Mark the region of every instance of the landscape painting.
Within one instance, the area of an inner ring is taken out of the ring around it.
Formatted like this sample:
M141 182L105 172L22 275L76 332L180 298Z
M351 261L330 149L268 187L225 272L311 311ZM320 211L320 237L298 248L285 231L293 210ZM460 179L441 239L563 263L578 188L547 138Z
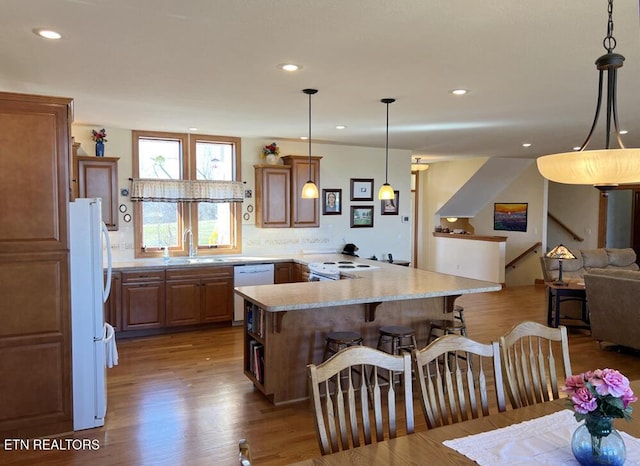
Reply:
M494 203L494 230L499 230L523 232L527 232L527 215L528 203Z

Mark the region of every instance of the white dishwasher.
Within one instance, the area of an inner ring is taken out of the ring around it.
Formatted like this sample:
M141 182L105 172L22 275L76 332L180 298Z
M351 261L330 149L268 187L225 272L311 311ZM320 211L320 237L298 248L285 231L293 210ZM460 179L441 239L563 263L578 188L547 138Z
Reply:
M274 284L274 263L268 264L257 264L239 265L234 267L234 287L271 284ZM235 293L234 300L234 322L244 321L244 308L243 310L244 299Z

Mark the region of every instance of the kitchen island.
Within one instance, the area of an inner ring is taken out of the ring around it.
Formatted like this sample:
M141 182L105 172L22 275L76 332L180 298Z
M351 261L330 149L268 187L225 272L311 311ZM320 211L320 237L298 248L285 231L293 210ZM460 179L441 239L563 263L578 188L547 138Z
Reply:
M245 331L244 372L257 388L276 405L308 398L306 364L321 362L326 336L330 331L355 331L362 335L364 345L376 347L381 325L402 325L414 328L419 346L425 346L430 320L448 318L447 309L451 309L455 298L464 294L501 290L500 284L432 272L357 258L358 263L369 264L372 268L365 271L356 269L343 272L342 280L239 287L234 291L245 300ZM306 263L345 260L342 255L323 255L315 257L305 257Z

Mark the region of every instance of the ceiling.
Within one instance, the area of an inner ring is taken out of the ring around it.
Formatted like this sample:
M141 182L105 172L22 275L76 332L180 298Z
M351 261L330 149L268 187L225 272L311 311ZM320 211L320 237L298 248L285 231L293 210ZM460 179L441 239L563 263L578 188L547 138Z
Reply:
M2 0L0 8L0 90L72 97L75 102L75 122L94 126L182 132L197 126L199 133L281 140L298 138L308 133L308 98L300 90L310 87L320 90L313 98L312 141L375 147L385 146L386 109L380 98L397 98L390 106L389 147L410 150L426 159L475 156L532 157L569 150L584 141L594 114L597 91L596 58L605 52L601 43L606 33L607 4L606 0L509 0L95 0ZM618 45L615 51L627 57L618 79L618 114L627 147L640 147L640 30L637 0L614 1L614 32ZM60 41L45 41L31 32L34 28L52 28L64 36ZM292 74L279 70L276 65L289 62L300 64L303 69ZM603 147L603 120L590 148ZM456 87L470 90L464 97L449 94Z

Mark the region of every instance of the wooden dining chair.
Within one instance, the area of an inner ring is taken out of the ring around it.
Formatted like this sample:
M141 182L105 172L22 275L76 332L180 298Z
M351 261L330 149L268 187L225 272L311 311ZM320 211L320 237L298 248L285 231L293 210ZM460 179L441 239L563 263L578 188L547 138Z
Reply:
M451 334L442 336L420 350L414 350L413 356L421 397L421 404L428 428L432 428L489 415L490 411L490 392L494 393L498 412L505 411L506 407L502 376L500 355L498 343L483 344L460 335Z
M528 406L560 397L558 380L557 357L562 365L560 384L562 384L572 373L569 352L567 330L564 325L554 329L536 322L526 321L516 325L504 336L500 337L500 343L504 377L510 402L513 408Z
M411 358L408 352L401 355L392 355L370 347L354 346L342 350L327 360L318 365L311 364L307 365L309 385L309 391L315 416L317 438L322 455L328 454L360 446L362 436L365 444L385 440L385 431L387 438L394 438L398 435L396 410L404 409L405 429L406 433L413 433L414 425ZM400 374L400 384L387 382L394 379L394 374Z

